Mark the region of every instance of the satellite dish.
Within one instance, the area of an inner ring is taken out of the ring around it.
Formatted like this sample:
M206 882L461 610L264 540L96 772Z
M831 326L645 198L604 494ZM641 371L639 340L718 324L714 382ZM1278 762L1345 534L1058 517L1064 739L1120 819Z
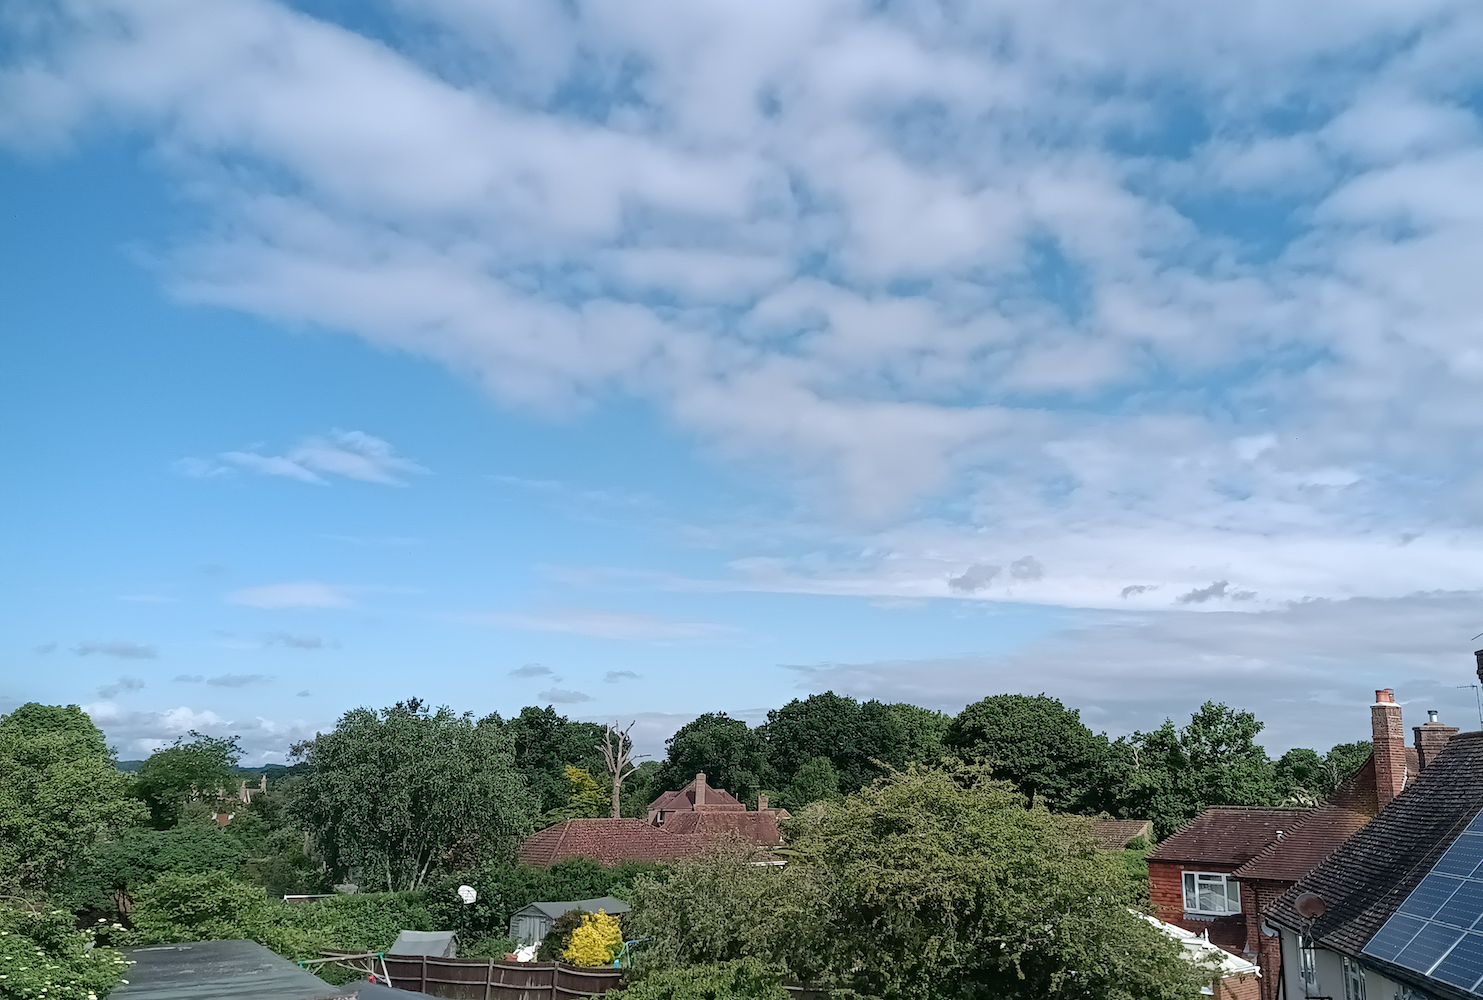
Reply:
M1306 892L1299 895L1295 902L1295 907L1298 913L1306 919L1312 920L1322 917L1326 911L1326 906L1322 898L1315 893Z
M477 892L473 887L466 885L459 885L457 892L459 897L465 905L473 904L477 898Z

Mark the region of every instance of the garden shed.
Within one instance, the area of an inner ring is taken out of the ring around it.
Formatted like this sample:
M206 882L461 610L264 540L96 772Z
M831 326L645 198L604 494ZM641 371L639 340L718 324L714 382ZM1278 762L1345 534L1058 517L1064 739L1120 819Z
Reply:
M453 931L420 931L402 930L393 944L386 954L392 955L452 958L457 956L457 934Z
M595 913L600 910L612 916L630 911L629 905L611 895L599 898L576 901L556 902L534 902L516 911L512 916L510 926L510 937L521 945L537 944L543 940L557 918L573 910Z

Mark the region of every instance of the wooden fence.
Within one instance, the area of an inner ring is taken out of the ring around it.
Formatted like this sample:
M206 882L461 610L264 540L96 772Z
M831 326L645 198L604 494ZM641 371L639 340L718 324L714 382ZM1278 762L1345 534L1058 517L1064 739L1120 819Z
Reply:
M624 970L607 967L580 967L548 962L515 963L492 960L386 955L385 962L392 987L457 1000L561 1000L565 998L597 995L620 986Z

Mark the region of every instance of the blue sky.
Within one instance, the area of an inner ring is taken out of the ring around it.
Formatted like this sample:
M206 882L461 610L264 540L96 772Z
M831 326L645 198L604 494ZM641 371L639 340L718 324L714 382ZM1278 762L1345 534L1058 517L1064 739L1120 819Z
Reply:
M1213 697L1259 712L1273 748L1362 738L1372 689L1392 685L1411 714L1474 717L1470 637L1483 629L1479 382L1483 380L1482 16L1472 4L1259 3L1217 13L1180 4L1012 3L545 4L402 0L363 4L66 2L14 4L0 20L0 445L5 451L0 710L29 699L84 703L128 757L192 728L241 734L254 759L273 759L350 707L417 695L480 712L552 702L578 718L639 718L648 748L696 712L723 709L751 719L801 693L826 688L953 709L988 693L1047 690L1113 733L1152 727Z

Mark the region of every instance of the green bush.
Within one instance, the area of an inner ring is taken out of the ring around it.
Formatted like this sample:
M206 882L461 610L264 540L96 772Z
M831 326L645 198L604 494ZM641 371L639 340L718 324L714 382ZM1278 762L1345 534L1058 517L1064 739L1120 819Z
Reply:
M608 895L629 901L634 880L642 876L661 877L668 868L660 864L633 862L609 868L591 859L570 859L542 869L510 864L490 864L472 872L449 875L431 883L427 891L428 905L433 919L440 929L457 930L465 940L506 935L514 912L533 902L556 902L596 898ZM478 898L474 904L463 904L455 891L460 884L468 884L477 890Z
M219 872L196 875L164 875L140 892L133 918L132 942L143 944L242 938L251 939L293 960L318 957L322 950L379 951L388 948L401 930L433 930L432 921L420 893L361 894L338 896L307 904L291 904L267 897L259 887L239 882Z
M653 973L612 996L626 1000L788 1000L789 994L780 986L785 970L750 958L711 965L679 967Z
M94 935L91 931L77 932L72 914L62 909L33 913L0 906L0 995L10 1000L93 1000L103 996L122 980L128 964L121 954L110 948L84 949Z
M188 826L167 830L137 830L102 845L83 857L66 876L56 898L74 910L101 912L127 911L130 897L166 873L194 875L216 872L235 875L248 857L240 844L223 830L214 826Z

